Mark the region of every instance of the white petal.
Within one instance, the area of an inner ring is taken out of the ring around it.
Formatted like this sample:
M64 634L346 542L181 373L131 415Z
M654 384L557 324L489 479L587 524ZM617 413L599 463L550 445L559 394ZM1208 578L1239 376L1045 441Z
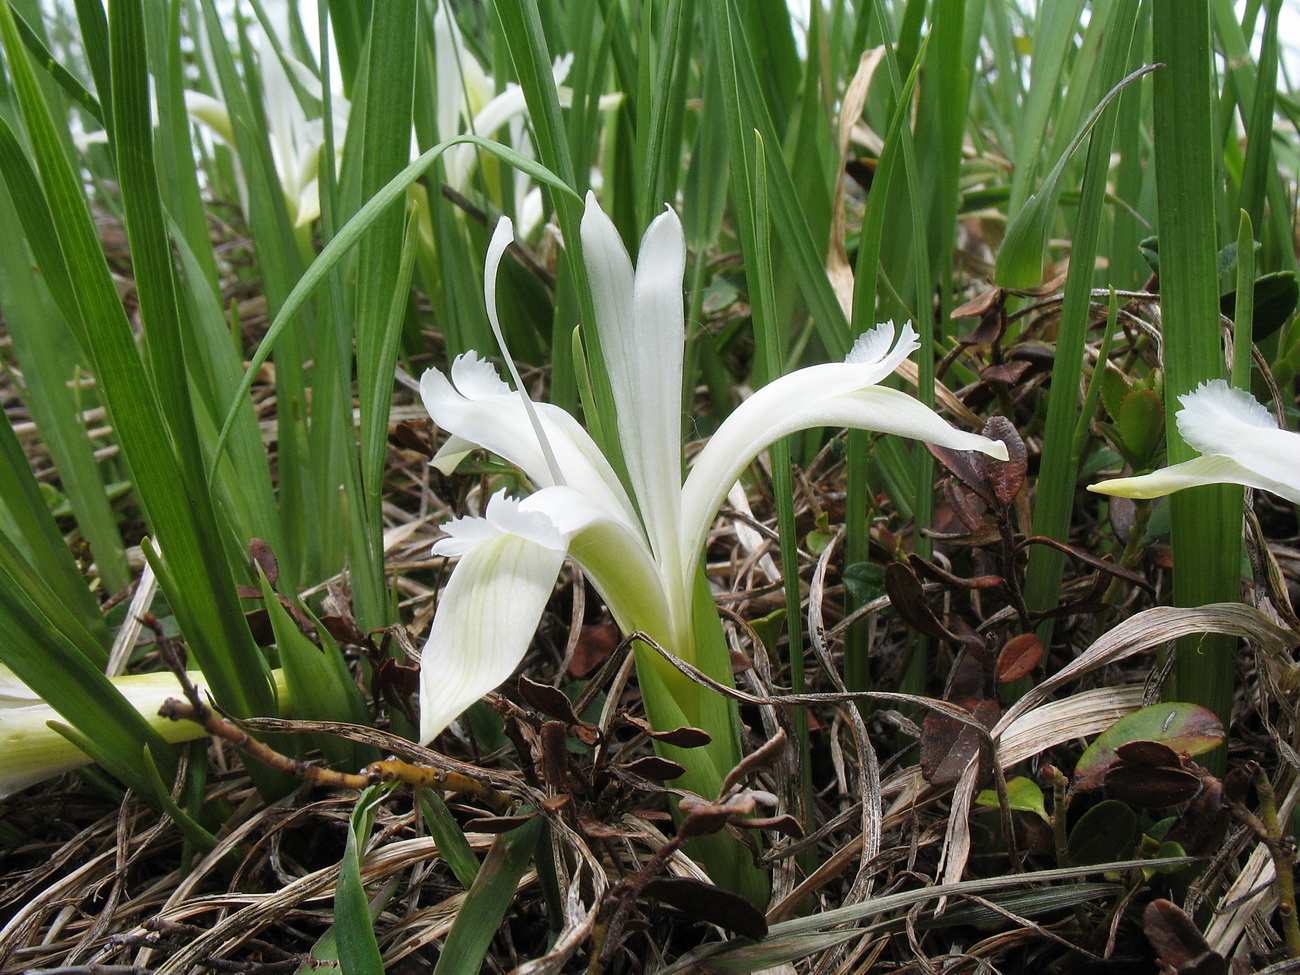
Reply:
M516 535L494 534L463 554L442 594L421 662L420 683L420 742L427 744L472 703L507 679L523 658L551 594L566 553Z
M602 352L614 396L621 442L634 495L658 560L674 559L680 521L678 503L681 479L682 371L685 330L682 291L686 247L680 221L670 208L654 220L645 233L635 272L612 221L598 207L594 194L588 193L581 230Z
M233 146L235 142L231 120L227 109L224 103L209 95L191 90L184 90L184 100L187 113L192 119L205 125L219 138L229 146Z
M955 449L979 451L1001 460L1007 460L1006 444L952 427L930 408L901 391L873 385L843 391L855 370L871 371L873 366L846 362L803 368L771 382L745 401L727 418L695 460L682 491L682 566L694 565L706 533L726 493L755 456L780 437L811 427L851 428L895 434Z
M480 136L491 137L503 125L515 117L524 114L528 108L523 90L519 85L510 82L502 93L491 99L474 117L467 131Z
M1113 479L1089 485L1088 490L1101 494L1142 499L1158 498L1188 488L1220 483L1231 483L1269 491L1300 505L1300 486L1267 478L1238 464L1230 458L1220 455L1204 455L1186 462L1165 468L1146 475Z
M1246 391L1232 387L1222 380L1214 380L1179 398L1183 406L1177 416L1178 429L1185 442L1203 454L1224 456L1251 473L1254 482L1237 477L1224 480L1264 488L1282 496L1294 498L1294 492L1300 491L1300 435L1279 429L1273 416ZM1274 487L1266 487L1264 482L1285 485L1293 494L1287 494Z
M430 466L436 469L445 476L454 472L467 455L478 449L478 445L452 434L438 450L430 462Z
M905 323L897 342L893 341L895 329L891 319L860 335L846 357L845 362L863 367L861 381L863 385L877 383L893 373L909 355L919 347L919 339L911 321Z
M443 472L451 470L470 444L490 450L524 472L539 488L556 485L545 454L519 394L511 391L501 382L489 364L478 359L474 353L467 353L452 364L455 386L436 370L426 370L421 379L421 393L426 408L437 425L456 436L434 459ZM629 499L605 457L578 422L566 412L549 403L532 404L565 481L634 527L638 523Z
M480 544L503 535L515 535L539 545L563 552L567 549L572 528L565 527L563 521L557 521L546 509L535 506L525 507L525 503L510 497L502 490L493 495L489 502L484 516L456 518L442 526L447 536L436 543L433 550L435 554L450 556L464 555Z
M523 500L519 506L522 514L545 512L549 521L567 539L569 555L579 563L624 632L640 629L661 633L670 632L676 621L657 566L642 534L583 495L567 486L543 489Z
M317 178L314 176L306 182L294 204L296 215L294 226L298 228L310 225L320 214L319 184Z
M553 80L556 86L562 85L571 69L574 58L574 54L570 52L554 59L552 70Z

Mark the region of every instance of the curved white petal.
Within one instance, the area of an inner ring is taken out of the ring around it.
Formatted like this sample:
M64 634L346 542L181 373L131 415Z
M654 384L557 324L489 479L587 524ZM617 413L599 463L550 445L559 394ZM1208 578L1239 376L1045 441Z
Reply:
M1300 505L1300 485L1272 480L1242 466L1230 458L1220 455L1204 455L1186 462L1165 468L1146 475L1113 479L1089 485L1088 490L1101 494L1142 499L1158 498L1188 488L1220 483L1231 483L1269 491Z
M511 498L503 489L491 497L484 515L455 518L441 526L447 535L434 544L433 549L435 554L447 556L464 556L478 546L503 535L514 535L536 544L558 551L566 551L573 530L546 508Z
M1287 486L1292 494L1236 477L1232 482L1266 489L1294 500L1294 492L1300 492L1300 435L1279 428L1273 416L1246 391L1232 387L1223 380L1213 380L1180 397L1182 407L1176 419L1179 432L1187 443L1202 454L1223 456L1248 472L1258 481Z
M558 57L553 60L552 70L553 82L558 87L565 81L572 66L574 58L572 51Z
M685 331L682 291L686 247L680 221L670 208L654 220L645 233L635 271L613 223L598 206L594 194L588 193L581 228L584 254L592 290L601 349L614 396L619 432L632 489L657 558L662 562L675 558L680 518L678 505L681 479L682 372Z
M979 451L1000 460L1007 460L1006 444L954 428L931 409L900 390L872 385L843 391L855 369L869 371L880 365L847 362L803 368L771 382L740 405L724 422L695 460L682 491L682 566L693 566L709 527L725 495L754 457L778 438L797 431L818 426L859 429L904 436L955 449Z
M539 487L551 487L556 483L539 440L519 394L509 390L489 364L470 351L453 362L451 381L436 370L427 370L421 378L421 393L425 407L436 424L455 435L434 460L441 470L449 471L471 444L491 451L523 471ZM572 416L552 404L538 403L532 405L566 483L624 519L630 528L638 524L632 505L611 467L590 436Z
M438 450L429 464L444 475L449 475L455 471L466 456L478 449L478 445L453 434L444 443Z
M877 383L893 373L920 345L919 338L911 322L905 322L896 342L894 341L895 327L891 319L865 332L857 338L845 359L846 363L861 367L860 381L863 385Z
M537 492L519 503L522 514L545 513L548 520L567 540L569 554L581 567L608 606L616 621L625 632L642 629L660 633L671 632L670 627L681 621L672 619L673 612L655 561L643 535L578 491L567 487L554 487Z
M420 742L427 744L472 703L507 679L522 660L552 591L566 553L531 539L495 530L488 519L479 519L482 534L460 558L441 597L421 659L420 680Z
M233 147L235 143L232 124L226 105L217 99L204 93L186 89L183 94L187 114L194 120L206 126L227 145Z
M319 194L319 183L317 178L314 176L306 182L294 204L296 215L294 226L298 228L312 224L321 214Z

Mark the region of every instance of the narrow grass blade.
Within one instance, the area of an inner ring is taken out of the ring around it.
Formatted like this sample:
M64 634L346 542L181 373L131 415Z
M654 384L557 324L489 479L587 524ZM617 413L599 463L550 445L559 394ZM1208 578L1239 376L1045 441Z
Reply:
M60 488L67 497L85 541L89 543L105 590L120 593L130 582L123 542L82 412L96 403L74 380L85 372L71 331L39 275L32 270L32 257L20 234L0 235L0 299L9 336L26 381L26 403L60 476ZM13 471L0 490L42 577L63 593L62 598L107 645L109 637L98 606L76 566L35 482L27 459L16 441L7 421L0 433L5 442L2 454ZM6 191L0 189L0 223L16 227L19 220ZM21 499L8 494L23 491Z
M1033 533L1066 541L1074 506L1079 455L1074 452L1074 431L1078 421L1079 399L1078 378L1082 375L1083 353L1088 331L1095 260L1101 235L1112 141L1117 122L1117 111L1104 109L1114 97L1137 73L1115 85L1092 117L1092 126L1055 351L1054 380L1049 393L1038 486L1035 498ZM1031 552L1026 574L1025 599L1030 611L1043 611L1057 605L1065 555L1051 546L1039 545ZM1119 79L1128 60L1130 42L1139 6L1138 0L1120 0L1112 12L1113 28L1103 41L1101 76L1109 86ZM1048 620L1041 634L1050 640L1051 624ZM1030 202L1021 213L1022 218L1035 204ZM1047 194L1051 176L1041 192Z
M69 98L105 127L105 114L96 97L86 89L77 77L60 63L46 45L44 40L23 18L20 12L15 10L14 15L15 23L22 41L37 63L45 68Z
M478 975L492 941L514 897L516 888L545 829L545 821L539 816L497 838L488 853L446 939L433 975Z
M361 468L366 534L352 538L350 563L354 579L357 617L364 629L375 629L391 622L384 582L380 501L397 345L406 309L413 250L403 259L405 214L398 200L377 214L356 255L357 289L353 311L360 411ZM355 107L348 138L356 138L360 147L359 188L363 200L376 193L409 162L409 133L411 128L418 10L415 0L389 0L372 8L363 102Z
M330 241L294 287L275 317L253 356L227 413L217 446L223 446L240 403L249 393L259 368L267 361L279 340L296 316L349 252L358 244L373 222L397 197L404 196L409 186L423 174L446 149L455 144L472 143L492 152L508 164L522 169L536 180L566 193L573 193L549 169L502 144L476 136L464 135L440 143L419 156L388 182L383 189L370 198Z
M439 852L461 884L468 890L474 885L480 865L461 828L452 815L440 793L436 790L420 789L417 793L417 800L424 820L430 834L437 844Z
M43 185L35 199L22 199L14 193L15 181L31 190L31 170L7 125L0 124L0 153L14 163L1 166L30 238L54 236L55 243L33 248L38 260L49 260L47 275L51 282L77 279L71 296L78 338L93 368L148 519L167 547L172 579L179 584L168 592L195 654L222 705L239 714L271 711L270 685L242 618L224 559L213 560L199 534L202 529L186 493L176 488L186 483L135 342L106 263L78 179L62 154L49 111L37 88L6 3L0 5L0 34ZM34 227L42 219L50 222L43 228Z
M1168 66L1156 74L1154 90L1155 125L1154 142L1158 204L1168 452L1170 464L1186 461L1196 454L1180 437L1175 421L1179 395L1190 391L1200 382L1225 375L1219 324L1213 123L1212 56L1207 6L1156 0L1153 5L1153 48L1156 59ZM1190 489L1171 496L1175 604L1186 607L1239 599L1240 584L1242 488L1224 485ZM1201 640L1181 641L1176 670L1177 699L1210 707L1227 726L1234 692L1234 655L1221 652L1224 637L1208 636Z
M360 873L362 850L372 831L377 806L391 790L391 786L372 786L360 795L349 820L345 852L340 866L338 886L334 906L335 932L340 968L347 975L383 975L385 970L374 931L372 914Z
M1255 247L1252 218L1244 208L1241 212L1237 241L1236 299L1233 332L1234 337L1231 375L1232 385L1249 391L1252 362L1251 354L1254 311L1255 259Z

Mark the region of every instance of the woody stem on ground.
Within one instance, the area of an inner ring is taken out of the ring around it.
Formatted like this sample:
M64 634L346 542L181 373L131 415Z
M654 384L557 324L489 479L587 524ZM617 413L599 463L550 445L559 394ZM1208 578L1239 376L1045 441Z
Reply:
M1282 831L1276 798L1271 782L1262 767L1256 765L1254 769L1254 783L1259 797L1262 825L1265 831L1263 838L1273 857L1276 877L1275 886L1279 904L1279 912L1290 958L1300 957L1300 919L1297 915L1297 906L1294 874L1295 848Z
M1068 780L1063 772L1054 766L1048 765L1040 769L1040 775L1048 779L1052 785L1053 799L1051 823L1058 867L1071 866L1068 850L1067 822L1070 799L1068 787ZM1075 915L1081 934L1086 934L1090 928L1086 912L1081 904L1076 904L1074 910Z

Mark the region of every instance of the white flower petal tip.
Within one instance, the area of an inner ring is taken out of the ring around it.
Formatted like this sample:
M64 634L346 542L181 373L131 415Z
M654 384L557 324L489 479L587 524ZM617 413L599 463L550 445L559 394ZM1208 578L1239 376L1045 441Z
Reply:
M434 554L446 556L463 556L479 546L504 536L513 535L545 548L562 553L567 550L569 539L548 512L528 503L531 499L519 500L508 496L503 489L490 499L484 516L456 518L442 526L447 536L434 543Z
M897 341L894 343L895 327L892 320L888 320L858 336L844 361L856 364L871 364L882 363L888 360L895 360L894 368L919 347L919 338L911 322L905 322Z
M444 591L420 662L420 742L427 744L481 696L506 680L524 657L554 586L565 552L507 532L486 518L463 521L458 527L458 536L477 535L458 563ZM520 514L518 503L497 495L489 505L489 513L505 524L521 524L527 529L536 529L542 519Z
M1005 443L987 438L980 438L986 442L980 446L973 448L986 455L1003 462L1009 461L1009 454L1008 449Z
M1300 505L1300 435L1279 428L1273 416L1246 391L1232 387L1224 380L1212 380L1179 397L1182 407L1175 418L1181 435L1201 456L1143 476L1119 478L1088 486L1091 492L1142 499L1154 499L1188 488L1220 483L1230 483L1268 491Z

